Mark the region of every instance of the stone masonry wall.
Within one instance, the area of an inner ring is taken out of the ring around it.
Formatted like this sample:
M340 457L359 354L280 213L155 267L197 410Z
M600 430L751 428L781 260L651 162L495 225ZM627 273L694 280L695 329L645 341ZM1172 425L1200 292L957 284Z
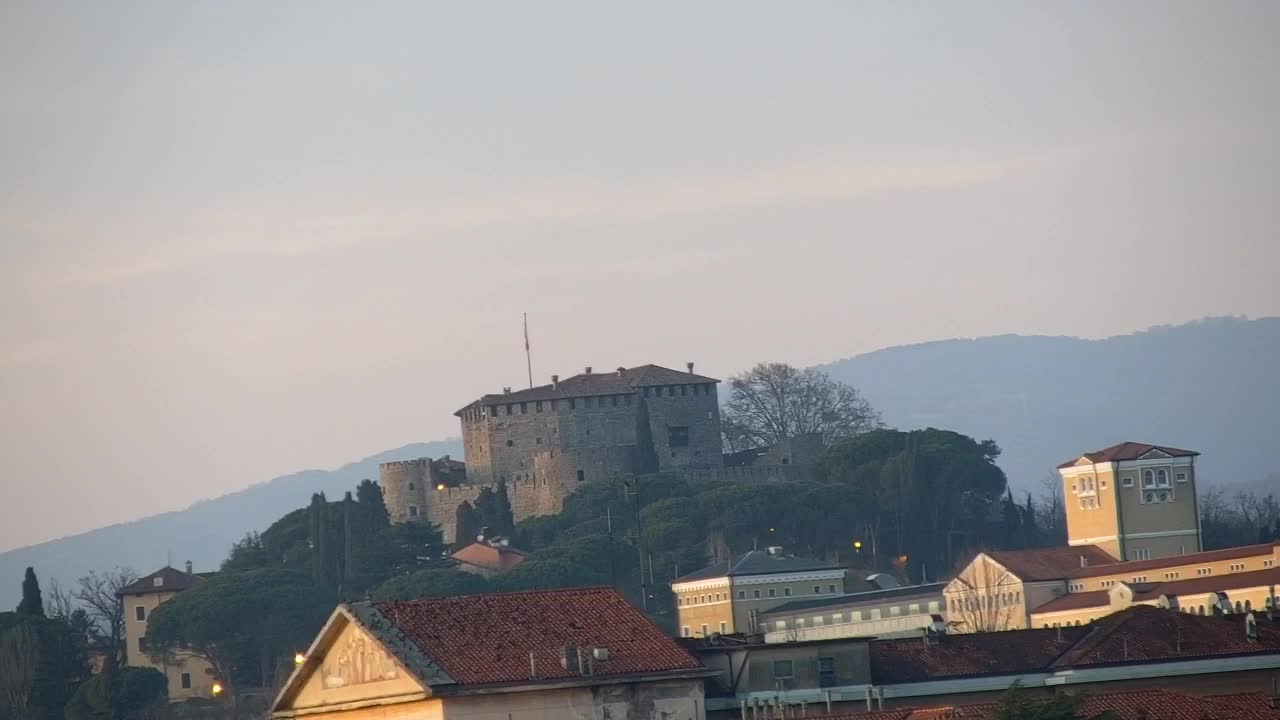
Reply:
M721 429L718 404L714 384L708 383L701 385L678 385L643 387L641 393L648 409L654 446L658 456L660 470L666 471L687 468L715 468L723 465ZM672 428L685 428L687 432L687 446L672 446Z

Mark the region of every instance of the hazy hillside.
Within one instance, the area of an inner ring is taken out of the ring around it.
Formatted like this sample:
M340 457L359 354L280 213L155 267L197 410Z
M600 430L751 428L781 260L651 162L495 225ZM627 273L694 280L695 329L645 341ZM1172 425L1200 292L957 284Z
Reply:
M1000 336L970 340L950 340L887 349L832 363L826 368L836 377L859 386L890 424L904 429L933 426L996 440L1005 451L1000 463L1016 488L1035 488L1051 468L1081 452L1125 440L1160 443L1201 450L1202 477L1218 483L1270 490L1280 475L1280 317L1256 320L1214 319L1094 341L1063 337ZM461 455L460 440L411 445L379 454L333 471L309 470L286 476L188 508L0 554L0 608L16 604L23 567L36 565L43 581L56 577L68 583L89 570L123 564L147 573L171 558L175 567L190 558L199 569L213 569L224 557L231 543L250 530L262 530L285 512L304 505L316 490L336 497L363 478L376 478L378 462L424 456Z
M156 515L0 554L0 608L10 608L20 599L20 583L25 566L36 566L43 584L56 577L66 585L91 570L123 565L145 574L162 566L169 556L175 568L190 559L198 570L213 570L224 559L231 544L249 531L263 529L290 510L307 505L313 492L324 491L329 498L338 498L363 478L378 478L378 463L426 456L433 457L449 454L461 458L461 440L413 444L378 454L333 470L307 470L284 476L215 499L198 502L185 510Z
M1035 487L1050 469L1084 451L1126 440L1157 443L1200 450L1201 476L1215 483L1264 487L1280 468L1280 318L1256 319L1217 318L1094 341L1065 337L1009 336L943 341L887 349L836 362L826 367L833 376L859 386L889 424L904 428L936 426L996 440L1005 451L1000 462L1015 487Z

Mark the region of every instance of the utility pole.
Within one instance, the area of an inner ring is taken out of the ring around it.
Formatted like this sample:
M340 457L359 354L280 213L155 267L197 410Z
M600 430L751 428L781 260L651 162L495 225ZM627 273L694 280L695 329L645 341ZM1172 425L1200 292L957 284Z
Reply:
M525 344L528 378L529 388L533 389L531 366L531 355L528 331L527 318L527 313L523 313L523 318L524 340Z
M640 574L642 601L642 609L647 612L648 583L645 576L645 554L640 509L639 486L638 478L634 476L625 482L628 494L632 497L636 521L637 539L638 565Z

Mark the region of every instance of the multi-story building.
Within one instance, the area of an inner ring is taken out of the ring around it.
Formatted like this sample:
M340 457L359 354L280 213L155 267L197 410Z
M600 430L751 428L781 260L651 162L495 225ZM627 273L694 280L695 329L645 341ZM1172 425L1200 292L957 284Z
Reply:
M680 634L685 637L707 637L716 633L763 632L760 615L770 609L795 600L837 596L845 593L845 568L829 562L795 557L784 554L781 547L771 547L766 550L753 550L740 557L717 563L674 580L671 585L675 600Z
M1198 552L1202 549L1196 501L1195 451L1126 441L1102 450L1086 453L1059 466L1063 483L1070 546L1094 545L1102 548L1118 560L1148 560Z
M855 637L878 637L919 636L924 629L930 627L943 612L943 593L946 583L932 583L921 585L898 587L840 595L795 600L760 613L760 623L766 643L786 642Z
M167 566L121 589L118 594L124 606L125 622L125 665L135 667L150 667L162 671L168 682L168 696L173 702L194 697L211 697L215 680L206 661L191 656L154 660L148 655L146 645L147 625L151 614L162 604L178 594L195 586L211 573L193 573L189 561L185 572Z

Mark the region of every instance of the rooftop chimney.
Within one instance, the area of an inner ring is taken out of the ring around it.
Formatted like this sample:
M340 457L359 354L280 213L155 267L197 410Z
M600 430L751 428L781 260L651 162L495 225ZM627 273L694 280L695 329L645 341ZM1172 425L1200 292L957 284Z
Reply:
M586 366L584 372L584 374L589 375L593 374L592 373L592 367L590 366Z
M510 394L511 392L511 387L506 385L503 389L503 393L506 394Z
M189 575L193 573L193 566L192 561L188 560L185 564L186 571Z
M1258 638L1258 633L1256 620L1253 612L1248 612L1245 617L1245 622L1246 638L1251 641L1256 641Z
M624 375L625 369L624 367L619 366L616 370L618 377L622 377Z
M551 375L551 381L553 389L558 389L559 375Z
M1088 559L1083 555L1079 555L1080 563L1080 567L1083 568L1088 567Z
M694 372L694 364L693 362L689 362L685 365L687 365L687 369L689 374L693 374Z

